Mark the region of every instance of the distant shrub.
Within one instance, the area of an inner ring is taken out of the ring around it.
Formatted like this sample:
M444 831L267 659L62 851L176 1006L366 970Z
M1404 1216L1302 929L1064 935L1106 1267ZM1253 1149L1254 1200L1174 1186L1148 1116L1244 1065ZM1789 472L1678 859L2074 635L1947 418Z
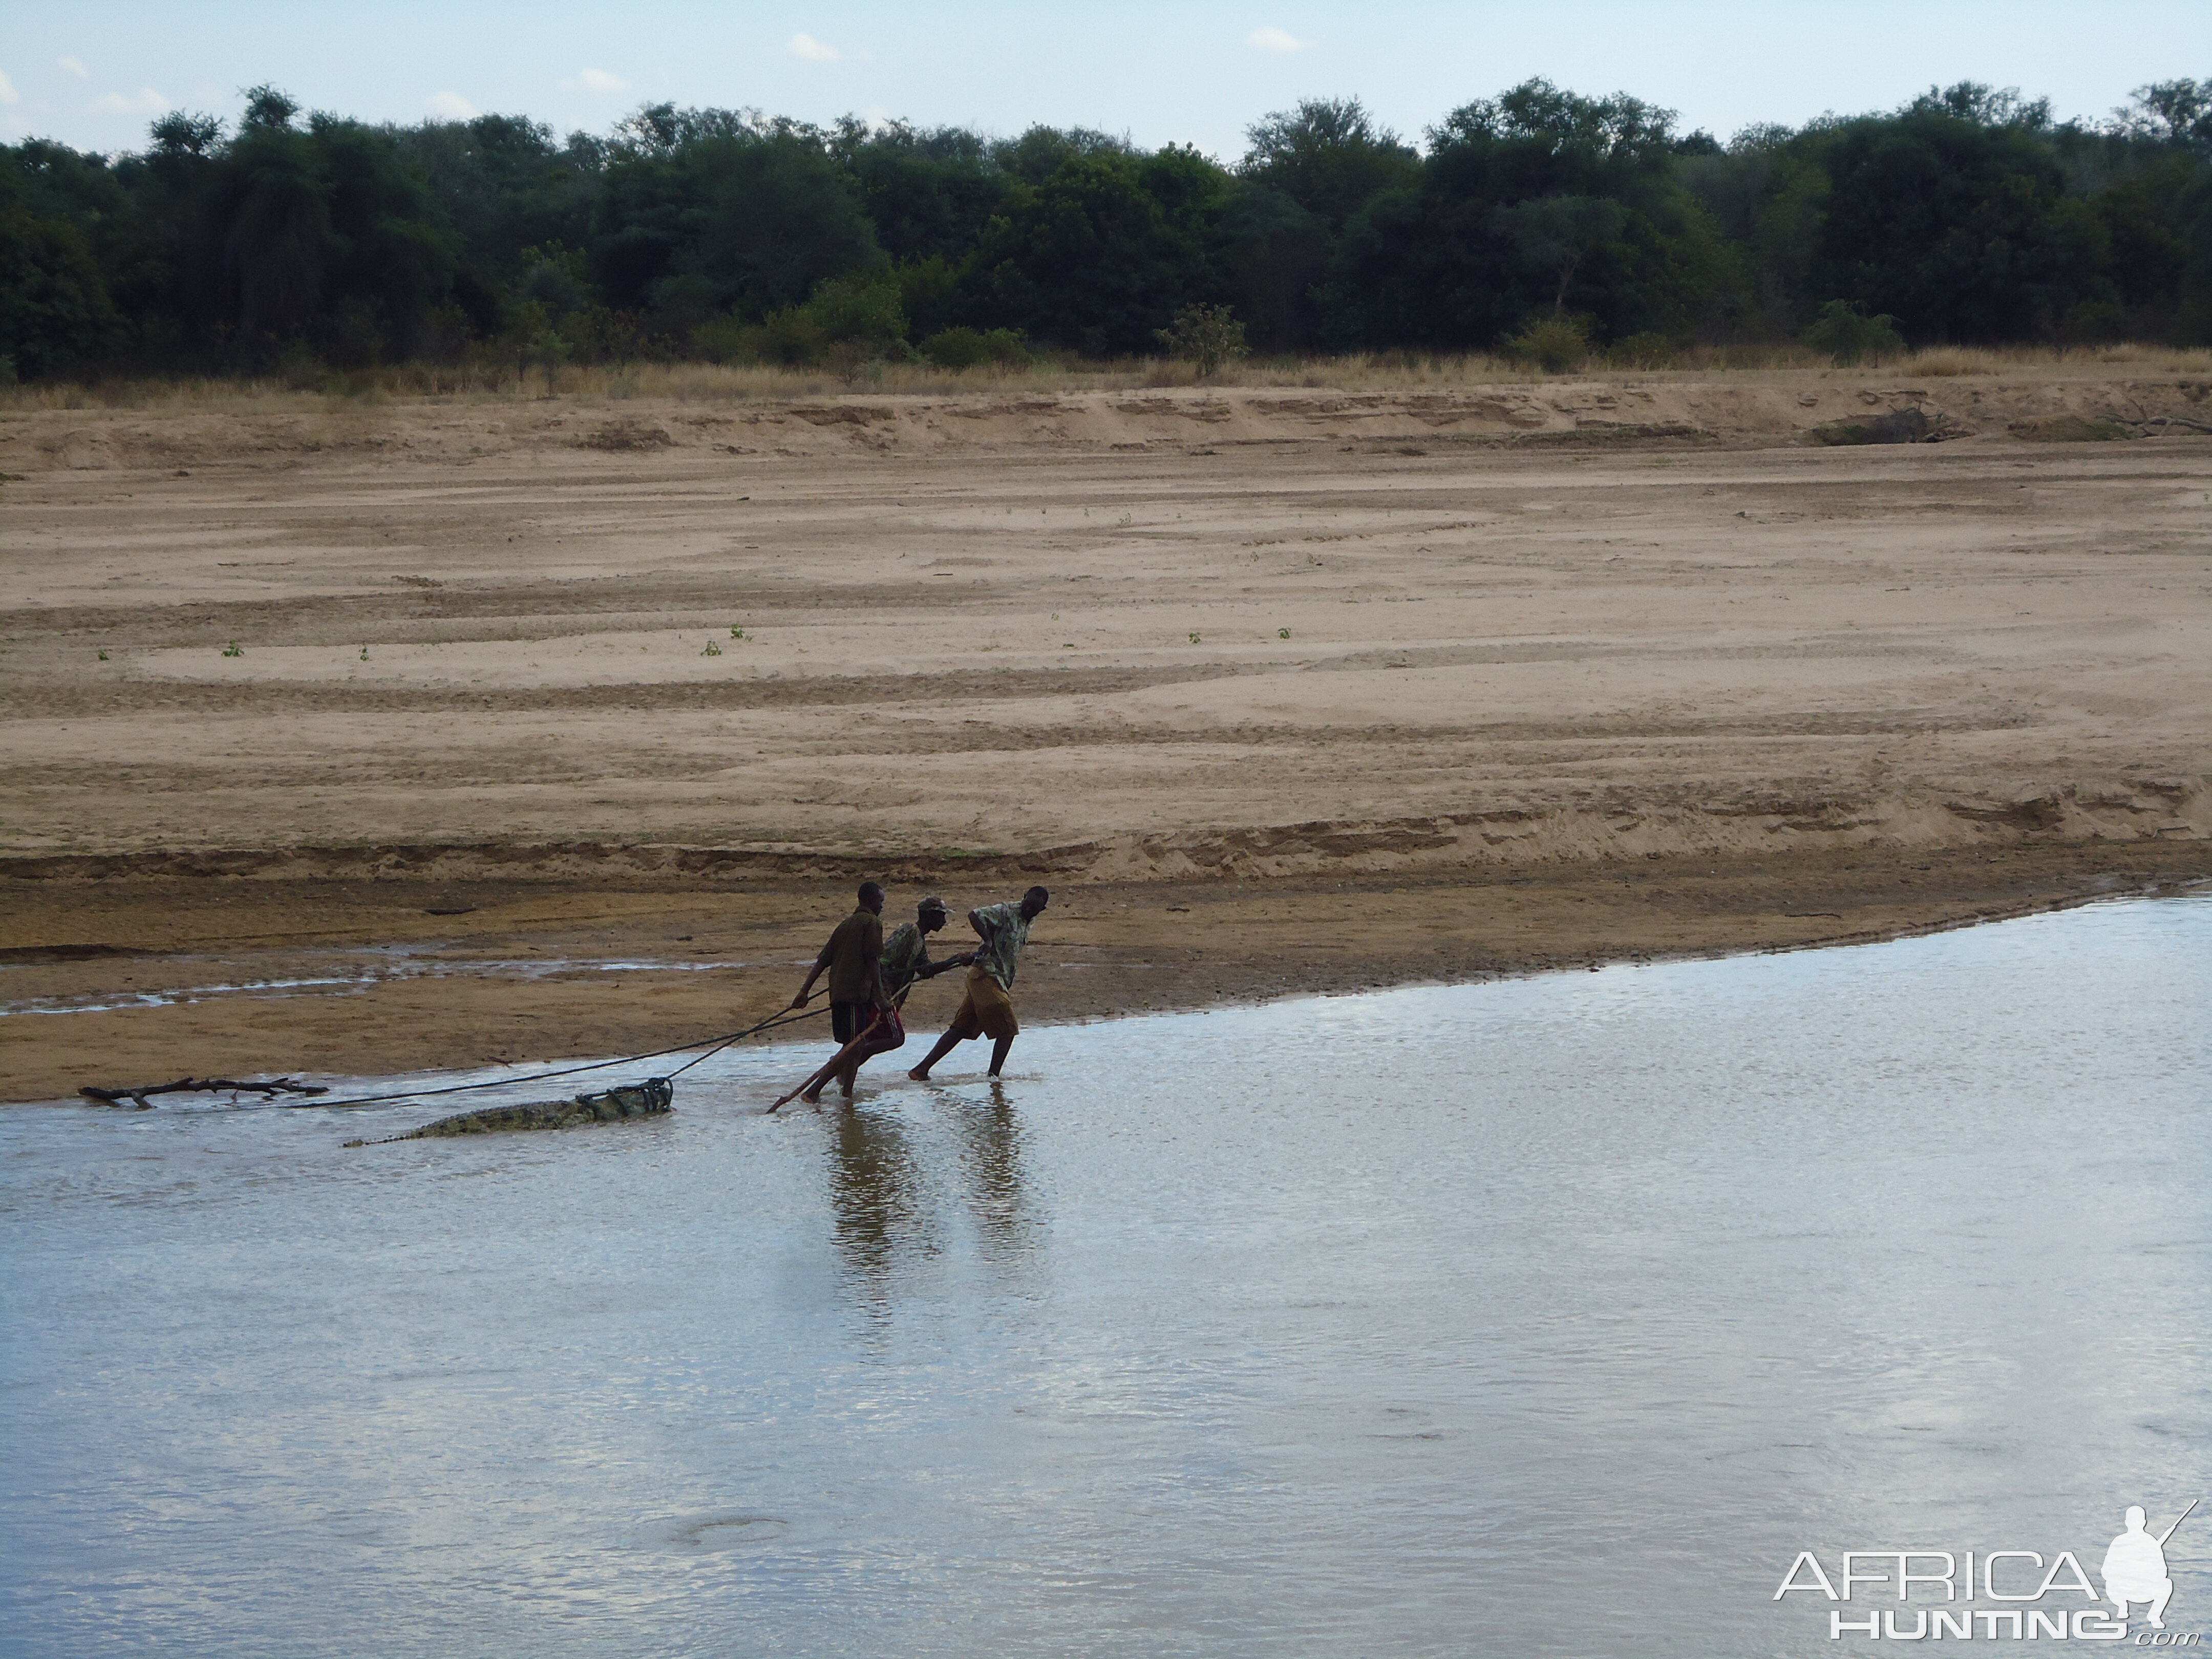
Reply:
M923 357L938 367L951 369L960 369L972 367L988 360L989 353L981 332L969 327L961 326L943 330L924 339L919 348Z
M1582 366L1589 356L1589 324L1585 319L1569 316L1547 316L1531 320L1520 333L1505 341L1505 354L1519 361L1533 363L1547 374L1566 374Z
M2136 430L2107 419L2075 414L2068 414L2011 423L2008 429L2013 436L2031 441L2057 442L2106 441L2133 439L2140 435Z
M1886 314L1869 316L1851 301L1836 300L1825 303L1815 323L1805 332L1804 340L1817 349L1828 353L1838 367L1852 366L1865 361L1877 362L1905 354L1907 346L1896 327L1897 318Z
M758 361L757 328L740 322L733 314L714 318L692 328L689 339L693 355L706 361L723 364L748 363Z
M1012 364L1028 362L1031 355L1018 332L1003 328L983 331L962 326L943 330L923 340L919 349L921 356L939 368L956 369L974 367L987 362Z
M1674 343L1665 335L1654 332L1639 332L1614 342L1605 352L1606 360L1610 368L1651 370L1673 367L1678 357Z
M2086 301L2071 307L2056 331L2060 342L2070 344L2102 344L2125 338L2130 331L2130 318L2124 308L2114 302L2101 301Z
M890 276L856 276L830 277L818 284L803 309L811 319L824 340L832 343L857 343L878 357L884 356L893 343L904 340L907 325L899 283Z
M285 347L274 363L274 374L289 391L301 392L321 389L328 372L327 368L304 341L295 340Z
M754 361L792 366L812 365L820 362L829 341L820 323L807 307L801 305L769 313L758 326L748 331L747 341Z
M1155 337L1172 356L1192 362L1200 378L1210 376L1224 364L1249 356L1243 323L1236 319L1229 307L1197 304L1178 309L1170 328L1155 331Z

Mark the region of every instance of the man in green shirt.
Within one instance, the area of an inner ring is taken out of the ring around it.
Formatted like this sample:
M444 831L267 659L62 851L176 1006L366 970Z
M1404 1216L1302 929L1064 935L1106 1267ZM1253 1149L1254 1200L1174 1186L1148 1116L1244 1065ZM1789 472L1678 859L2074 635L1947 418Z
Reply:
M981 942L974 953L963 1000L951 1024L928 1056L908 1073L914 1080L928 1081L931 1069L959 1042L985 1034L994 1042L988 1075L997 1078L1019 1027L1009 992L1032 921L1047 908L1050 895L1043 886L1032 886L1018 902L1006 902L970 910L967 919Z

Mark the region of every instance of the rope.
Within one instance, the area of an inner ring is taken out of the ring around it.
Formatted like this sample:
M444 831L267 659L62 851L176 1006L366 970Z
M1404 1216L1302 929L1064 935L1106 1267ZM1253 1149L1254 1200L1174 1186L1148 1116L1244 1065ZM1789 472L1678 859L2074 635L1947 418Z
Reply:
M768 1029L816 1017L828 1011L826 1006L801 1013L787 1008L751 1027L718 1037L706 1038L648 1053L538 1073L523 1077L513 1077L432 1089L411 1090L339 1100L286 1103L295 1109L343 1109L396 1101L431 1097L533 1083L627 1065L710 1044L704 1052L667 1075L671 1079L734 1042Z
M828 1010L827 1006L801 1012L785 1007L754 1026L718 1037L707 1038L648 1053L538 1073L528 1076L496 1079L477 1083L424 1090L409 1090L334 1101L286 1102L293 1109L339 1109L403 1100L420 1099L538 1082L628 1065L704 1046L704 1051L665 1075L669 1081L738 1041L769 1029L818 1016ZM908 982L892 1000L893 1006L901 1006L920 975Z

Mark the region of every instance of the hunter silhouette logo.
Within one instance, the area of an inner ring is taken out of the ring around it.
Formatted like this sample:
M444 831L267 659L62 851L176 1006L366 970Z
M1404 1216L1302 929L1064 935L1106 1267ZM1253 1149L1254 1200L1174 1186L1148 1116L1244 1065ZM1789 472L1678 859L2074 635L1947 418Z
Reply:
M2125 1530L2111 1541L2100 1571L2107 1596L2123 1620L2127 1619L2130 1602L2148 1601L2148 1623L2154 1629L2164 1629L2163 1614L2174 1590L2164 1556L2164 1546L2197 1504L2195 1498L2165 1531L2154 1536L2148 1533L2146 1512L2140 1505L2128 1507L2124 1516Z
M2194 1498L2162 1531L2151 1532L2144 1507L2130 1504L2123 1512L2124 1529L2107 1545L2100 1568L2101 1597L2075 1551L1882 1549L1846 1550L1833 1577L1813 1551L1800 1551L1773 1595L1778 1602L1795 1591L1837 1603L1888 1601L1899 1605L1849 1615L1838 1607L1829 1611L1829 1639L2060 1639L2120 1642L2129 1638L2130 1607L2143 1607L2143 1630L2133 1638L2135 1646L2201 1648L2203 1632L2166 1632L2164 1617L2175 1590L2165 1547L2198 1504Z

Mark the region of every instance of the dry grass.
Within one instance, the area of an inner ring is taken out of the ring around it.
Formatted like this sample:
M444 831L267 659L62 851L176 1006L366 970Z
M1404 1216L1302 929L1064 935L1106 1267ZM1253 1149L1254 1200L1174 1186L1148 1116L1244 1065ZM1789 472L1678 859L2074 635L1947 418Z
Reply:
M1488 354L1446 355L1393 351L1316 358L1252 358L1202 381L1189 363L1150 358L1105 362L1044 358L1020 366L989 365L954 371L924 364L874 364L850 378L817 369L690 362L562 367L551 395L595 401L771 402L843 395L1024 396L1183 387L1305 388L1355 392L1419 391L1528 382L1546 377L1528 364ZM88 382L49 382L0 388L0 412L83 409L249 413L307 412L392 401L479 404L541 399L548 395L544 377L534 370L524 380L481 367L410 363L338 375L308 386L257 377L118 377ZM1787 373L1853 380L2083 373L2109 365L2145 374L2212 374L2212 351L2147 344L2063 347L1935 348L1884 363L1840 369L1808 347L1795 343L1765 345L1702 345L1685 349L1667 368L1616 368L1594 356L1577 378L1649 382Z

